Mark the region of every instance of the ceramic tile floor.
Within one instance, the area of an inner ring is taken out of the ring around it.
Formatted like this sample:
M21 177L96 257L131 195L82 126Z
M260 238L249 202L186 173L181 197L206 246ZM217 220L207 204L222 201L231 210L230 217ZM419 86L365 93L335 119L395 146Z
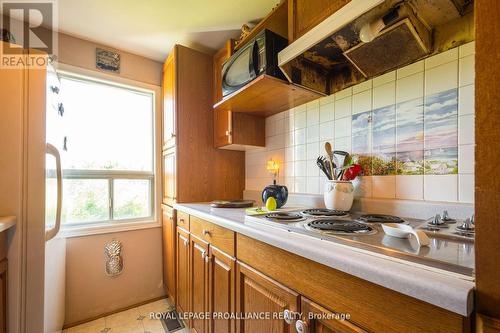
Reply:
M155 319L150 319L150 312L165 312L172 308L172 306L167 299L163 299L150 303L105 317L64 330L63 333L166 333L160 321ZM175 332L177 333L189 333L188 329L185 328L181 330Z

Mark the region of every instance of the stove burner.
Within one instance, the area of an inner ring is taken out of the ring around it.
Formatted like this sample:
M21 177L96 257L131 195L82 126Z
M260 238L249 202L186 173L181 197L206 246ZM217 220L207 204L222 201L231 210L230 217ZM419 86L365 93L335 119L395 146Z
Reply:
M402 223L406 222L402 219L396 216L379 214L365 214L367 215L362 215L359 219L360 221L370 223Z
M265 218L268 219L278 221L286 221L291 222L300 221L304 219L303 216L297 213L279 212L274 212L276 213L272 213L265 215Z
M307 222L307 226L313 229L321 231L337 233L353 234L362 233L360 234L369 233L375 230L365 224L353 221L348 221L337 219L322 219L320 220L315 220L308 223Z
M321 208L317 209L306 209L301 213L307 216L320 217L343 217L348 216L348 213L344 211L332 210L324 208Z

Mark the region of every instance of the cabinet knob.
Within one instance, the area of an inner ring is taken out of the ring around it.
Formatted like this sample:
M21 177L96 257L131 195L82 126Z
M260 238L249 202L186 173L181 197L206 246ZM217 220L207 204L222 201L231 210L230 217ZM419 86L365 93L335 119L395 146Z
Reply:
M296 332L299 333L307 333L307 323L301 320L297 320L295 324Z
M202 231L203 236L204 235L210 236L208 235L210 235L210 231L205 229Z
M206 255L206 251L202 251L201 254L202 259L205 259L205 261L207 256Z
M188 241L186 238L184 241L184 245L187 246L188 246Z
M226 136L230 136L232 133L232 132L228 130L225 132Z
M283 316L284 320L287 324L291 324L292 322L292 318L293 316L290 310L286 309L283 312Z

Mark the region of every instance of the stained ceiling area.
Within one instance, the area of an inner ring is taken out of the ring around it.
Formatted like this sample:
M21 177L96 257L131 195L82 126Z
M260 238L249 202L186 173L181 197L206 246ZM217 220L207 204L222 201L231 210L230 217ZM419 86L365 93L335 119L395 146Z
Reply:
M58 14L58 31L147 57L159 61L164 61L174 44L179 43L206 52L212 52L220 48L227 39L239 36L241 26L245 23L257 21L265 16L280 0L122 0L56 0Z

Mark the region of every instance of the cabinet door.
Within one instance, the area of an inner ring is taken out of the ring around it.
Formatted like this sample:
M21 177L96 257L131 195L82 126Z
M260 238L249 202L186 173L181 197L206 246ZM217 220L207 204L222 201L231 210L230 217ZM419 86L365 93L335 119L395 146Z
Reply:
M162 210L163 243L163 266L164 272L163 276L166 294L170 297L173 303L175 303L175 240L175 231L176 233L175 225L174 210L170 207L163 205Z
M237 266L237 294L236 301L237 313L261 313L269 315L269 319L247 319L238 321L238 333L244 333L263 332L276 333L295 332L295 323L294 319L285 321L285 315L286 310L294 313L298 312L299 306L299 295L291 290L252 268L238 261Z
M232 144L232 112L224 110L214 110L214 143L216 148L222 147L227 145Z
M366 331L354 325L339 314L334 313L307 299L302 296L301 305L301 311L302 315L301 319L296 321L296 330L300 333L366 333Z
M352 0L290 0L288 3L288 20L289 28L288 26L289 43L290 43L297 39L313 28L342 7Z
M209 269L209 281L210 285L209 290L210 294L209 301L209 311L212 313L234 313L235 307L235 258L232 257L214 247L210 246ZM210 325L210 333L235 333L235 321L230 319L212 318Z
M200 314L208 312L208 263L208 243L191 234L190 244L191 270L191 311L195 314ZM191 321L192 332L201 333L208 333L208 328L209 320L201 318L193 318Z
M175 59L176 51L175 47L168 57L163 68L163 113L163 149L167 149L175 146L176 142L176 69L176 63Z
M176 257L176 288L177 310L180 312L186 312L190 311L190 278L189 255L190 250L189 241L190 236L188 232L177 226L176 239L176 246L177 250Z
M176 199L176 184L177 180L176 169L176 155L175 148L171 149L171 150L163 152L163 203L171 206L175 203Z

